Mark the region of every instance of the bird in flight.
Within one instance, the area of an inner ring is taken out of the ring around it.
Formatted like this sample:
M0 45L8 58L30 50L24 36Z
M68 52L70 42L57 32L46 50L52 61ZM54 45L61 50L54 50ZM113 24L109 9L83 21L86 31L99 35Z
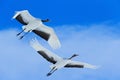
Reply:
M44 22L48 22L49 20L50 19L43 20L36 18L31 15L28 10L24 10L20 11L17 11L13 17L13 19L15 19L21 23L22 24L23 24L22 28L23 30L16 35L18 36L22 34L21 33L25 32L25 34L21 36L20 36L20 40L21 39L27 34L30 32L32 32L43 38L43 39L47 41L50 46L55 49L62 47L61 46L60 42L56 34L52 28L47 26L42 23Z
M98 67L87 63L76 61L72 61L71 59L77 56L78 56L78 54L74 54L69 58L63 58L53 53L47 49L45 48L40 44L39 43L36 39L34 39L30 41L30 45L44 58L51 63L53 63L50 67L51 69L49 73L46 75L49 76L54 72L59 69L64 68L62 67L67 68L88 68L95 69Z

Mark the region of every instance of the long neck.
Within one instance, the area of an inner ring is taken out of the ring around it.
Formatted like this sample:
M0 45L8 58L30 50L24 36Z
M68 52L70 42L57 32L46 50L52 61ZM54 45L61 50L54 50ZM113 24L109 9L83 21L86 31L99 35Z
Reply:
M77 56L73 55L69 58L67 59L71 59Z

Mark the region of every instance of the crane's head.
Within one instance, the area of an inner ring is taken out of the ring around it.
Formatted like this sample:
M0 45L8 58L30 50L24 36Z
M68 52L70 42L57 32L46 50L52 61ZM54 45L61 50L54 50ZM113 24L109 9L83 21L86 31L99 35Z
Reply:
M49 22L51 20L47 19L45 20L40 20L43 22Z

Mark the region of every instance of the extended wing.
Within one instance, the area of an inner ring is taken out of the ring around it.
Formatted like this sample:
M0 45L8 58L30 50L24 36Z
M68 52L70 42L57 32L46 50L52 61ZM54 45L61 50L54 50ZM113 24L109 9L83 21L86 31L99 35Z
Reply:
M43 57L48 61L54 64L58 61L62 59L62 58L56 55L45 48L41 45L40 46L39 42L35 39L30 42L30 43L33 48Z
M69 68L70 67L83 68L87 68L96 69L97 67L93 65L87 63L75 61L70 61L65 67Z
M55 33L53 29L43 24L44 25L41 25L37 28L34 30L33 31L33 32L47 41L48 41L49 45L53 48L56 49L61 47L61 45L58 38Z
M28 11L29 10L24 10L22 11L17 11L15 15L13 16L13 20L14 19L18 20L21 24L26 25L31 21L35 19Z

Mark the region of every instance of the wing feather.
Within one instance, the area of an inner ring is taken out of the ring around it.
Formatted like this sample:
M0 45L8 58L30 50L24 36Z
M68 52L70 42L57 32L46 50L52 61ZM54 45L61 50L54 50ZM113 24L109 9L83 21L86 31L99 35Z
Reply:
M61 47L60 41L59 40L53 29L47 26L46 27L43 23L43 25L41 25L37 28L34 30L33 31L33 32L47 41L48 41L49 45L53 48L56 49Z
M82 68L87 68L96 69L98 67L87 63L75 61L71 61L64 67L69 67L67 68L71 67Z
M18 20L21 24L26 25L31 21L35 19L28 11L29 10L24 10L22 11L17 11L15 15L13 16L13 20L14 19Z
M44 58L48 61L54 64L58 61L62 59L62 58L53 53L47 49L45 48L41 45L40 46L39 42L35 39L30 42L30 43L33 48Z

